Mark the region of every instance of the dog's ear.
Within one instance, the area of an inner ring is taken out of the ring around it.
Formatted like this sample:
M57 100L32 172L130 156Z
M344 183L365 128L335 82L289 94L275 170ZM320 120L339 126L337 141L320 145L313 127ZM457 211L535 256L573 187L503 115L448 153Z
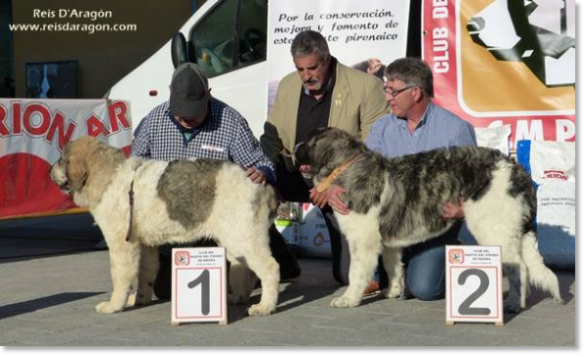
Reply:
M331 128L324 127L320 127L318 128L313 130L309 133L308 138L308 142L329 130L331 130Z
M87 164L84 159L76 155L71 155L68 160L68 163L66 173L70 188L74 192L80 191L85 184L87 180L88 176L88 171Z
M309 145L305 142L301 142L297 144L296 144L294 149L294 153L295 163L299 165L305 165L310 164L309 147Z

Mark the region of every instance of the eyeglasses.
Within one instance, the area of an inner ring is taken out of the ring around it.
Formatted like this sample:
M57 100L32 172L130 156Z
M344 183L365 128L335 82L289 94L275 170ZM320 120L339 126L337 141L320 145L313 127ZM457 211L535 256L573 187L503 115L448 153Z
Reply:
M401 93L405 91L414 87L416 86L412 85L411 85L395 91L391 90L393 89L387 88L385 86L384 92L389 95L390 95L394 98L398 96Z

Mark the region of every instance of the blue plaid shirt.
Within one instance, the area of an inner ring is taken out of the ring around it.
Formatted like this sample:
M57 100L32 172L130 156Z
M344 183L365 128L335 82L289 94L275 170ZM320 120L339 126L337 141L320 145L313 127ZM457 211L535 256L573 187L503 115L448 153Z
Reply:
M186 132L174 119L169 110L169 105L168 101L154 108L141 122L135 132L135 136L132 147L132 156L135 156L164 161L194 158L198 159L205 158L219 160L229 160L245 168L255 167L263 171L269 183L275 183L276 177L273 164L263 153L257 140L250 129L245 118L234 109L213 97L210 101L208 114L203 124L195 130L191 131L191 138L187 139L184 133Z
M399 118L392 114L385 115L372 125L365 145L371 150L378 152L387 157L399 157L405 155L428 151L440 148L447 148L455 146L477 146L475 133L472 125L450 112L430 102L422 120L415 129L414 134L409 131L406 119Z

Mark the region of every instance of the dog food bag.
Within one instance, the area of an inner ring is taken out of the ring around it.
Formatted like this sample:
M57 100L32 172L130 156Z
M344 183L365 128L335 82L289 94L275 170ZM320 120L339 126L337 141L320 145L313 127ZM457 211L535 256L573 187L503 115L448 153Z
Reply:
M509 139L511 134L511 124L496 127L474 128L477 140L478 146L492 148L497 149L507 156L509 156L510 152L510 143Z
M300 242L299 223L294 221L277 219L275 222L276 229L281 233L287 245L298 246Z
M286 243L292 251L297 252L299 247L300 229L300 204L296 202L282 202L277 209L277 216L274 223L278 231L280 232Z
M276 220L296 221L297 223L300 219L300 213L299 215L300 208L300 204L296 202L283 202L278 205L277 211L277 215Z
M518 157L520 162L525 161L525 166L529 168L533 180L537 186L537 215L536 219L539 250L543 256L546 265L560 269L574 269L575 263L575 143L565 142L520 141L518 145Z
M318 207L310 203L302 203L302 218L300 230L300 256L306 257L325 258L331 258L331 247L329 233L321 211Z

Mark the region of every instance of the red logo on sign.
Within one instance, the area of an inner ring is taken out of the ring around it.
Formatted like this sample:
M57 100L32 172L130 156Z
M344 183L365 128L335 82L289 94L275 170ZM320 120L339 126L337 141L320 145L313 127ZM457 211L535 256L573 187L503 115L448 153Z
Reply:
M452 264L460 264L464 263L464 251L461 249L450 249L449 254L449 262Z
M544 170L544 173L542 178L551 178L556 179L567 180L568 178L565 174L565 172L560 170Z
M186 266L190 264L190 256L189 252L185 251L180 251L175 253L175 265L178 266Z

